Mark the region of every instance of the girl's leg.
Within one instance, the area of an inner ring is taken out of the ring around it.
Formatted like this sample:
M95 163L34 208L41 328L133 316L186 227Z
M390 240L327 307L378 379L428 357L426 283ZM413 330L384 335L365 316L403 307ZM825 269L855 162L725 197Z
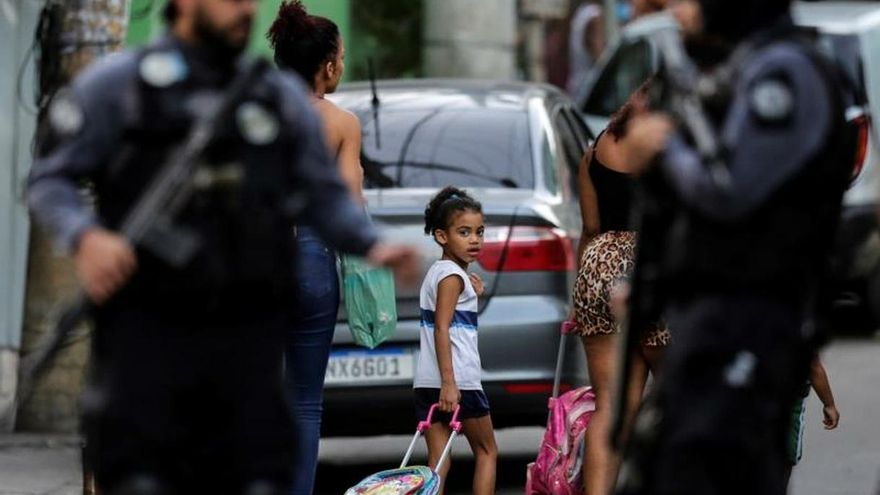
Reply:
M436 470L436 466L445 447L451 435L451 430L447 424L439 423L434 423L425 434L428 453L428 466ZM441 478L440 495L444 493L446 480L451 464L452 459L451 454L437 472Z
M285 355L285 380L294 424L295 442L292 495L309 495L313 494L318 455L323 399L324 380L339 306L339 287L336 269L335 256L305 228L300 228L297 274L299 287L298 316L289 334Z
M487 415L483 417L464 420L462 430L468 441L475 458L475 470L472 491L474 495L490 495L495 493L496 473L496 468L498 452L491 417Z

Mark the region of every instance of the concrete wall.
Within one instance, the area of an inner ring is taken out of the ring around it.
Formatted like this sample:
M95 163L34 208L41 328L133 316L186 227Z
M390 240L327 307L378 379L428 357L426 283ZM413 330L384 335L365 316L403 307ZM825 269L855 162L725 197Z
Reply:
M0 97L0 277L4 281L0 286L0 431L10 431L15 415L10 411L17 381L18 355L21 337L28 244L28 216L23 201L23 183L29 170L31 158L30 149L34 126L33 78L30 70L21 70L28 57L40 5L36 1L14 0L10 2L0 2Z
M429 77L465 77L499 79L513 79L517 77L516 60L517 10L516 0L425 0L424 41L424 61L425 75Z

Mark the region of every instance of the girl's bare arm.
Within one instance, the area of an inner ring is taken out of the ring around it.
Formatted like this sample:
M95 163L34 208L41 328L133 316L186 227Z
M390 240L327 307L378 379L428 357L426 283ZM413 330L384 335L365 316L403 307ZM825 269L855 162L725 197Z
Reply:
M450 275L439 282L437 292L437 299L435 311L435 327L434 331L436 356L441 377L440 409L445 412L452 412L461 398L456 384L453 366L451 338L449 331L458 299L464 289L464 283L460 276Z

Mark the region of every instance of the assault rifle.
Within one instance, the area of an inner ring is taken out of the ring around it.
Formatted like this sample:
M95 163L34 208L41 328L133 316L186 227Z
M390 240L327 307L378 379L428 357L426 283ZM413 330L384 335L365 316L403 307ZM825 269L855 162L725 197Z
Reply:
M639 234L634 272L632 278L627 316L623 326L619 359L622 364L617 383L611 441L616 449L623 450L625 441L625 412L628 407L628 378L632 369L632 356L637 352L646 329L661 319L664 290L663 269L670 229L672 229L678 202L659 167L654 166L643 175L637 184L631 225ZM700 79L699 72L685 52L680 33L675 23L657 31L652 35L652 40L659 53L661 66L655 83L659 90L652 92L652 108L669 113L684 132L689 135L719 188L727 188L730 180L728 171L721 158L721 149L716 132L705 112L698 90ZM616 495L640 493L649 480L645 479L647 463L653 462L652 451L660 419L659 412L653 399L647 399L636 422L621 470Z
M211 186L218 182L240 181L241 173L203 173L198 166L200 158L222 128L230 120L247 92L271 65L264 59L256 59L234 79L220 101L196 120L182 145L171 152L167 161L124 218L119 231L132 245L145 247L172 266L184 266L202 246L198 235L174 225L174 219L187 204L197 186ZM84 291L79 291L73 302L62 314L50 332L41 340L33 351L23 356L20 366L20 379L16 397L16 407L29 398L36 382L62 348L75 327L96 308Z

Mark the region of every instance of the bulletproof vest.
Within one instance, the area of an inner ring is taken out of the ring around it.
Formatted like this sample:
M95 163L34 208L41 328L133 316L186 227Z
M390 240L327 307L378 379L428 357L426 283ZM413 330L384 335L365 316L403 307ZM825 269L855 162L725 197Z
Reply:
M238 105L234 118L224 124L204 154L195 174L192 195L176 218L168 218L173 230L153 243L178 242L185 235L198 241L198 249L188 259L174 263L145 246L137 246L139 268L129 287L133 291L143 291L151 298L170 302L184 298L218 299L224 295L243 294L255 297L286 293L291 284L294 250L290 228L291 220L283 208L291 192L290 162L292 139L282 125L278 90L265 79L251 89ZM129 92L121 150L95 181L101 217L112 228L118 228L128 212L166 161L184 143L197 116L219 102L236 71L197 71L177 50L157 47L143 52L138 63L140 73Z
M824 147L802 171L781 188L760 208L743 219L723 222L709 218L692 209L681 208L672 223L665 265L671 275L673 296L684 297L709 292L732 292L769 297L798 304L812 296L824 269L840 213L840 202L851 172L854 155L854 136L844 119L844 106L838 70L809 44L798 42L827 81L828 95L815 95L832 100L833 115L830 134ZM779 40L766 40L764 46Z

